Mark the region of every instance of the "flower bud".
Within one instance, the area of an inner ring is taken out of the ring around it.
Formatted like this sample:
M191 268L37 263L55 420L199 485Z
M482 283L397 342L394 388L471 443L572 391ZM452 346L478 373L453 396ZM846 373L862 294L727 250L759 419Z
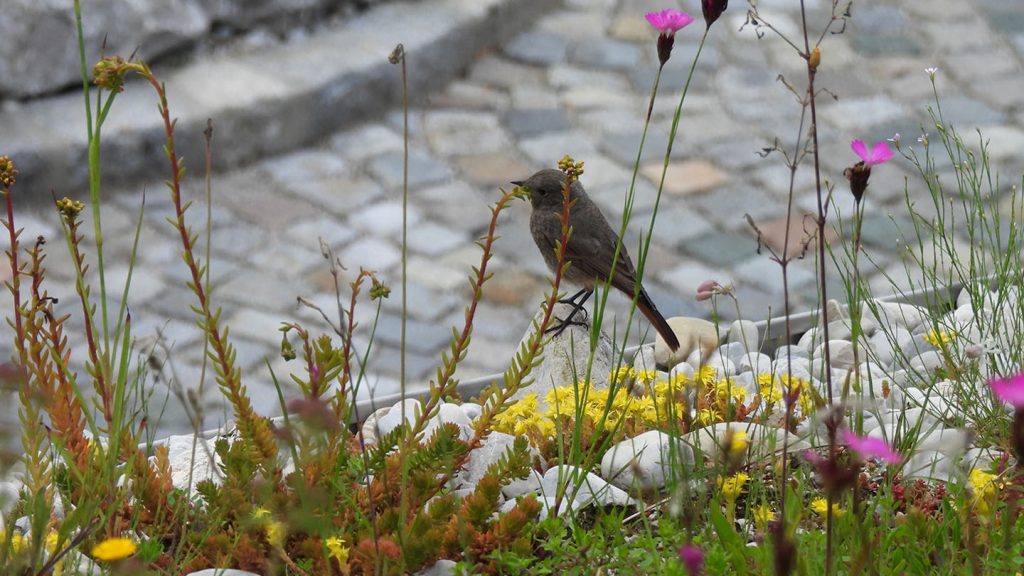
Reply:
M815 47L812 51L809 58L809 65L812 72L816 72L820 64L821 60L821 52L820 47Z
M844 171L844 174L850 183L851 191L854 196L856 203L860 202L867 187L871 172L871 167L861 161Z
M7 189L15 184L18 171L14 168L14 164L8 156L0 156L0 184Z
M702 0L702 10L708 29L716 21L727 8L728 4L728 0Z
M662 34L658 36L657 45L657 49L659 61L662 66L669 60L674 43L674 35Z

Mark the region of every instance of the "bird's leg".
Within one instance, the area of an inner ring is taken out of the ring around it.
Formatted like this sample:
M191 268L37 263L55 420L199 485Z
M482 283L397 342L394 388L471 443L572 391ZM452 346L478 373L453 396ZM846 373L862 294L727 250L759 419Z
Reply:
M552 333L556 336L562 333L568 326L587 326L586 319L586 313L584 306L587 301L593 293L593 290L584 288L571 297L567 299L560 300L559 303L569 304L573 307L568 317L561 321L556 325L546 330L546 333ZM581 311L584 316L584 321L575 321L574 319Z

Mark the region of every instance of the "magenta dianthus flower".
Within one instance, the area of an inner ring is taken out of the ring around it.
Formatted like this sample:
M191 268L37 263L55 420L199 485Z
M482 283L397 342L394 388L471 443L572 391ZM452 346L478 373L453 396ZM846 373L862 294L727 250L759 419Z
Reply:
M891 448L885 441L879 438L867 437L860 437L848 429L844 429L842 433L842 440L850 449L864 457L875 456L888 463L896 464L902 461L902 456Z
M1013 376L1002 379L994 379L989 383L994 393L1000 400L1009 404L1018 409L1024 409L1024 372Z
M868 152L866 145L862 140L856 139L851 142L851 149L863 160L865 165L869 167L881 164L892 158L893 153L886 142L880 141L876 143L872 150Z
M694 18L687 13L678 10L670 9L666 9L659 12L652 12L645 15L648 22L663 35L671 35L693 22Z

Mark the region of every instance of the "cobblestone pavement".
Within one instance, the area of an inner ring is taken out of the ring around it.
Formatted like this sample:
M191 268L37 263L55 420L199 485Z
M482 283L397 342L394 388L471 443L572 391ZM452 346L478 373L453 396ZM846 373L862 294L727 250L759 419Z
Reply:
M656 68L655 35L642 17L660 2L621 0L569 0L498 50L481 54L468 74L410 110L408 375L411 387L427 383L471 295L465 278L481 254L472 241L483 233L499 189L568 154L586 162L584 185L614 223L620 217ZM382 308L369 369L378 395L397 390L400 323L402 113L397 110L308 147L213 177L211 279L257 411L279 412L265 361L281 376L299 368L279 358L280 322L294 318L316 327L317 315L295 304L299 295L332 309L333 287L317 238L335 250L351 276L362 267L372 268L394 289ZM665 315L711 316L710 308L693 300L695 285L708 278L735 283L743 317L759 319L782 312L779 269L759 247L743 215L750 214L773 245L780 245L789 181L779 155L756 154L775 140L789 147L797 135L800 108L778 77L802 86L801 61L792 48L769 32L761 40L745 20L743 2L736 1L710 34L687 98L654 233L644 285ZM851 211L841 170L856 161L847 144L854 137L872 142L901 132L905 146L914 145L934 96L925 68L934 66L945 118L968 133L977 125L991 141L992 163L1009 186L1024 170L1024 5L1006 0L859 1L846 33L825 38L818 83L839 98L823 94L819 101L822 177L838 184L836 199L842 213ZM123 281L142 192L146 192L145 215L130 304L136 335L161 331L172 352L174 375L185 387L195 387L202 352L177 239L165 219L172 211L164 185L151 181L111 195L103 211L109 286ZM468 355L457 374L464 379L503 370L547 288L542 260L527 233L528 206L517 202L501 218L496 253ZM638 194L626 245L635 256L639 236L649 223L672 114L703 27L698 4L686 3L699 20L678 34L674 54L663 75L637 185ZM910 232L903 196L905 176L919 206L927 200L908 162L898 159L875 170L867 198L867 251L882 269L904 275L896 250L900 230ZM52 294L60 296L62 310L76 311L68 258L54 241L48 261ZM794 306L799 311L815 300L813 257L796 263L791 276ZM773 26L793 36L799 24L798 1L765 1L760 6ZM794 213L798 219L815 205L813 170L806 166L796 173ZM21 214L27 234L57 235L56 219L50 214ZM206 210L202 182L189 180L188 194L197 201L190 213L198 233ZM224 418L212 384L208 384L208 427ZM184 428L177 400L169 401L165 430ZM364 343L375 311L365 302L357 315ZM812 23L825 22L827 1L810 1ZM622 317L628 302L615 296L610 307ZM939 174L951 179L949 161L939 164ZM80 335L82 323L76 314L70 324ZM83 362L81 337L73 360Z

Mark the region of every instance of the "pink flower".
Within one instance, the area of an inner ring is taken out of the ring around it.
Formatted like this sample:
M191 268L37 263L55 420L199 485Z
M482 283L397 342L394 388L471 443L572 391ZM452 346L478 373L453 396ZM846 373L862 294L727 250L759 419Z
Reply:
M902 460L902 456L890 448L883 439L868 437L860 437L848 429L844 429L842 433L842 442L852 450L865 457L871 456L875 456L886 462L897 464Z
M876 143L870 153L869 153L865 144L862 140L856 139L851 142L851 148L863 161L865 165L869 167L881 164L889 160L894 155L887 143L881 141Z
M658 12L647 13L645 16L648 22L663 35L671 36L676 32L693 22L694 18L687 13L677 10L669 9Z
M701 549L692 544L686 544L679 549L678 552L680 559L686 568L688 573L692 576L696 576L702 574L703 568L704 555Z
M1002 401L1010 404L1018 409L1024 409L1024 372L1004 379L994 379L989 383L996 396Z

